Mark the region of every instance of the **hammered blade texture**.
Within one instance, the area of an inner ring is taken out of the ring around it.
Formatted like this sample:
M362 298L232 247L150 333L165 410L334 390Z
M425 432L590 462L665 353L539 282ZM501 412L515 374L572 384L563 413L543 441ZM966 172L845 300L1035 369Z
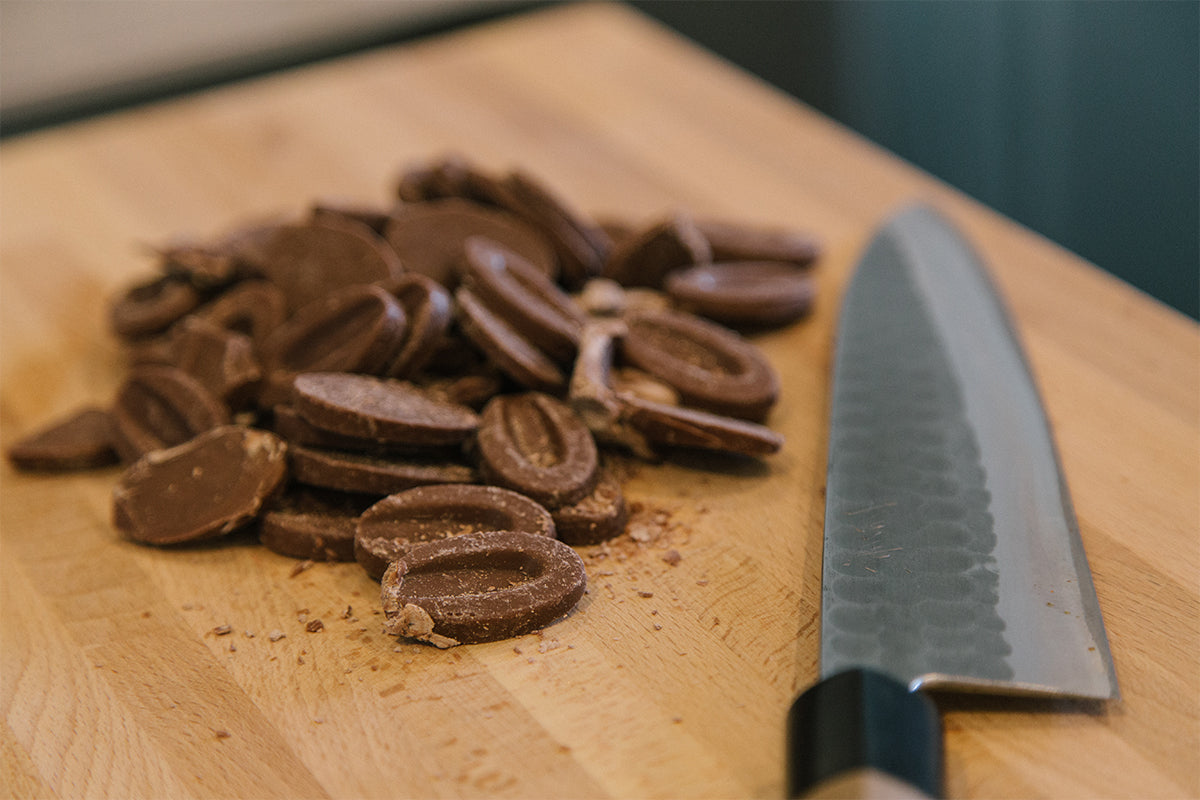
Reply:
M1002 681L1012 677L1004 622L996 611L998 588L993 521L984 470L951 363L895 241L884 235L874 240L846 293L837 345L827 491L823 572L821 673L828 676L849 667L872 666L907 682L931 672Z

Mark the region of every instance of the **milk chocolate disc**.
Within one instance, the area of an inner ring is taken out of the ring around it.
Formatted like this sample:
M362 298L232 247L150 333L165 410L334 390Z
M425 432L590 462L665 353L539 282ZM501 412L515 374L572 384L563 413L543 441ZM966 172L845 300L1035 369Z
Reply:
M802 232L778 228L771 228L712 219L696 219L696 226L709 244L714 262L766 261L785 262L806 267L817 258L820 252L820 245L815 238Z
M621 423L637 431L650 442L658 444L707 450L747 456L760 457L778 452L783 442L783 436L762 425L744 420L695 409L667 405L647 400L628 393L617 393L622 405L620 417Z
M297 411L313 425L333 432L365 439L416 445L447 445L461 443L478 428L479 417L469 408L437 399L433 394L409 382L332 372L313 372L298 375L293 382L293 403Z
M591 432L569 406L553 397L532 392L518 395L500 395L492 399L484 409L476 439L481 474L488 483L507 487L530 497L551 509L580 500L592 490L599 476L598 454Z
M548 355L562 363L568 363L574 358L586 316L569 295L527 261L502 245L482 237L471 237L464 243L463 280L472 293L514 329Z
M674 271L667 278L664 288L680 308L733 327L774 327L795 321L810 311L815 293L815 284L810 273L789 262L727 262L699 265Z
M438 348L445 337L453 317L452 300L446 289L432 279L415 272L405 275L386 287L397 299L404 310L407 321L407 329L400 349L385 370L387 376L397 378L407 378L416 374L437 354Z
M549 512L542 506L526 496L500 487L462 484L425 485L394 494L381 500L366 510L359 519L353 555L373 579L379 580L389 564L415 544L480 531L510 530L550 537L555 537L555 525Z
M304 306L269 336L263 346L262 360L272 372L286 374L310 371L333 371L377 373L387 365L402 343L406 325L404 312L398 301L384 289L371 285L353 285L341 288Z
M468 465L441 456L395 455L356 453L291 445L289 449L289 462L292 475L297 482L312 486L344 491L384 495L427 484L468 483L478 480L475 471Z
M382 580L381 595L388 631L402 635L407 629L404 619L406 606L414 606L426 612L433 622L433 632L464 643L488 642L521 635L546 626L569 612L578 602L586 589L586 574L582 560L570 547L550 537L506 531L473 533L415 545L389 566Z
M125 291L110 308L109 319L112 330L119 336L129 339L135 339L161 332L200 304L203 296L198 289L185 279L171 275L165 275L133 286Z
M290 490L274 501L261 517L259 525L259 536L263 545L274 552L295 558L317 561L354 561L354 540L359 516L373 501L373 496L324 491L299 487Z
M569 545L575 546L592 545L614 538L623 532L628 518L628 512L620 482L609 470L603 470L595 488L584 498L574 503L556 508L551 514L560 540Z
M541 182L527 173L518 170L510 173L501 181L504 192L505 205L543 233L555 249L560 266L562 284L573 289L580 287L589 279L600 274L611 246L611 240L602 229L587 220Z
M194 314L226 329L249 336L255 344L256 349L261 347L271 333L283 324L288 315L286 298L274 284L264 280L246 280L229 287L216 298L196 310Z
M525 258L549 276L557 277L557 262L553 251L542 235L513 214L459 198L445 198L401 207L389 222L385 231L386 238L408 270L423 274L450 288L454 288L457 277L457 266L462 254L464 241L470 236L481 235L501 243Z
M675 269L712 260L711 249L690 216L683 212L678 212L671 217L645 229L623 241L612 250L603 270L603 276L613 279L624 286L659 288L668 273Z
M127 469L113 492L113 519L115 527L131 540L160 545L174 544L224 535L255 518L264 503L282 484L286 474L285 446L281 439L267 432L240 426L220 426L172 448L150 452Z
M391 210L379 207L369 203L341 198L327 198L315 199L310 208L310 220L318 224L329 224L336 226L347 222L357 225L365 225L378 235L382 235L383 230L391 216Z
M622 342L622 355L626 361L670 385L679 392L684 404L721 414L758 421L764 418L778 397L779 383L773 368L757 348L733 331L685 312L663 311L629 314L626 319L628 331Z
M255 389L263 375L251 337L227 329L195 315L189 315L172 328L171 347L174 364L201 382L219 399L232 408L245 407L253 397Z
M229 409L195 378L176 367L163 365L143 365L131 370L117 392L111 411L114 427L116 449L124 461L132 461L151 451L180 444L200 433L229 421Z
M567 379L562 370L537 346L519 333L506 321L490 309L466 287L459 287L454 296L460 313L459 321L462 330L469 340L486 354L491 363L523 387L539 391L556 392L565 387Z
M114 444L114 434L112 418L108 411L94 407L86 407L77 410L18 440L8 450L8 458L17 467L28 470L62 471L93 468L115 463L118 459Z
M399 277L405 270L396 255L378 236L365 225L344 221L334 223L327 220L305 224L281 225L273 233L260 254L259 270L284 293L290 310L295 311L345 286L391 281Z

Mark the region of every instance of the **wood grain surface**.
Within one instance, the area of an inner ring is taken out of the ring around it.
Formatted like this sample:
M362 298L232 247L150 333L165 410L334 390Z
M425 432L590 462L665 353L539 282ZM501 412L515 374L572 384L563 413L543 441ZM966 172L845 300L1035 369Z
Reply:
M377 588L356 565L317 565L303 572L244 537L216 546L161 550L123 542L108 524L115 469L65 476L22 475L3 465L0 656L0 795L18 797L772 797L783 793L783 718L793 695L815 679L828 389L833 327L845 278L875 225L902 203L924 199L949 213L976 243L1013 311L1055 428L1112 645L1124 697L1105 706L967 699L946 704L948 790L953 797L1200 797L1200 335L1195 324L619 5L564 5L407 46L380 50L4 141L0 151L0 243L3 443L85 402L107 403L124 369L106 324L106 298L153 268L144 247L183 233L210 235L247 218L300 211L316 196L385 200L403 164L455 150L490 168L524 167L591 214L644 221L673 209L810 230L824 241L818 308L808 321L758 340L782 376L783 399L769 421L788 443L759 469L693 459L634 469L626 488L639 507L628 534L607 549L584 548L591 586L578 611L537 636L441 651L383 636ZM322 619L324 632L306 633L303 619ZM661 557L671 547L683 556L675 567Z

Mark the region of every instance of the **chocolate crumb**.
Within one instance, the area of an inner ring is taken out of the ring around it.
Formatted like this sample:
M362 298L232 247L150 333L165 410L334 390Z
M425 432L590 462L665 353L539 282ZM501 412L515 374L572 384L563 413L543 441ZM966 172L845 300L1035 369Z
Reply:
M306 624L305 628L307 632L312 633L320 632L324 630L324 625L322 620L318 619L313 619Z
M644 598L651 598L654 596L653 592L644 590L638 590L638 596Z
M211 632L217 636L223 636L232 632L232 626L228 624L223 624L213 628Z
M682 556L678 550L674 549L669 549L662 555L662 560L671 566L676 566L682 561Z
M225 730L215 730L214 733L217 739L223 739L230 738L231 734Z
M433 621L429 614L423 608L410 603L405 605L398 616L393 620L389 621L388 632L429 643L440 649L445 649L460 644L457 640L433 632Z

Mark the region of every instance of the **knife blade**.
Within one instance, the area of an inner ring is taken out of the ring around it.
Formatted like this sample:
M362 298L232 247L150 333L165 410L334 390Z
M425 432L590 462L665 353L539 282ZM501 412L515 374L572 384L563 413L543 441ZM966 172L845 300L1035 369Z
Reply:
M1089 699L1116 699L1118 684L1098 602L1051 430L1023 350L980 258L951 222L927 205L903 209L886 222L867 246L846 289L837 333L831 411L822 574L820 682L795 701L789 717L789 791L794 797L849 767L872 767L934 796L940 795L940 734L935 709L919 689ZM827 735L831 725L841 729L841 737Z

